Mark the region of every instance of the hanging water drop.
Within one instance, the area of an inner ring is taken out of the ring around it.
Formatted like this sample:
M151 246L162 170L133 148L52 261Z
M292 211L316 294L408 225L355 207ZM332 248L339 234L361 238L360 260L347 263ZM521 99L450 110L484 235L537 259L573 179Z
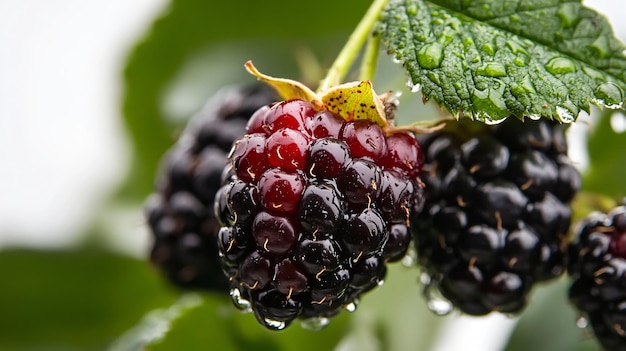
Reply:
M431 276L427 273L425 272L421 272L419 276L419 278L420 282L424 285L428 285L430 284L432 280Z
M238 288L234 288L230 290L230 295L234 305L238 310L244 313L248 313L251 312L251 302L245 299L241 296L241 292Z
M594 91L594 103L601 105L610 109L618 109L622 107L624 98L623 90L613 82L607 82L598 86Z
M344 309L349 312L355 312L357 308L358 304L358 303L355 299L355 301L349 303L344 306Z
M528 117L532 120L536 121L537 120L541 119L542 118L541 115L537 114L530 114Z
M270 329L277 330L282 330L286 327L286 323L283 321L274 320L269 318L264 318L263 322L266 327Z
M377 281L377 286L383 286L385 282L383 279L381 279Z
M569 123L574 122L576 118L576 114L575 114L566 107L562 106L556 106L556 112L560 121L564 123Z
M589 321L582 315L578 317L576 321L576 326L581 329L584 329L588 327L589 323Z
M424 289L424 295L427 301L427 306L430 311L436 314L441 316L449 314L453 310L453 306L451 302L444 297L439 290L437 284L431 283L426 285Z
M314 331L319 331L323 329L330 323L330 319L325 317L312 317L310 318L304 319L300 322L302 327L307 330Z
M421 88L421 84L413 82L412 78L408 78L407 85L408 86L412 93L416 93L420 91L422 87Z

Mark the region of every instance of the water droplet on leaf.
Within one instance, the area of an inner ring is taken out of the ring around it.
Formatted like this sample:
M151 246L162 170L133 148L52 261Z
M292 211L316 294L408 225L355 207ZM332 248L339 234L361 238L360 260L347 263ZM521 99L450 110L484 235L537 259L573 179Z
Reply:
M568 28L574 25L578 20L579 16L580 4L576 3L565 3L560 6L556 13L560 20L560 26L563 28Z
M623 92L621 88L614 83L608 82L600 85L595 89L594 94L595 96L593 100L595 103L611 109L617 109L622 107L624 98Z
M568 106L565 104L561 105L557 105L556 108L556 112L558 117L561 122L565 123L569 123L574 122L578 114L578 109L573 106Z
M488 88L484 90L475 90L472 97L472 100L474 108L474 116L476 119L488 124L497 124L501 122L510 114L509 112L503 96L504 90L504 85L502 82L500 88L496 89L492 88Z
M417 59L420 66L426 69L434 69L440 66L443 58L443 45L439 43L432 43L424 46L418 51L417 55Z
M507 73L506 68L502 63L498 62L489 62L478 68L477 73L484 76L495 77L499 77L506 76Z
M553 74L562 74L574 72L576 71L576 66L574 62L569 59L562 57L555 57L550 60L545 66L548 71Z

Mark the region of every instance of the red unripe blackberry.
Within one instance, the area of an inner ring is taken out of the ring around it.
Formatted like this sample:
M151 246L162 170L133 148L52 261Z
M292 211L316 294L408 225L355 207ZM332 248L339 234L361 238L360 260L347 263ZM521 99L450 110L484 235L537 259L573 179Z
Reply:
M368 121L345 121L329 111L314 111L310 104L300 100L288 100L260 108L253 116L247 126L247 134L234 143L230 158L232 170L225 178L225 183L216 200L215 212L223 225L218 240L223 269L231 281L235 303L242 308L250 307L259 321L269 329L283 329L296 318L313 319L322 325L348 305L351 309L360 295L378 285L386 274L386 263L399 260L406 254L411 238L408 223L409 216L421 207L422 187L419 178L422 162L421 148L415 137L407 132L392 132L388 138L378 124Z
M521 121L511 116L499 126L488 126L466 120L448 124L446 128L426 136L423 141L425 160L422 178L425 184L425 197L424 210L412 217L412 228L419 261L428 277L427 293L437 288L451 304L467 314L480 315L492 312L515 313L524 308L528 294L534 283L558 277L565 271L566 236L570 224L571 210L568 204L581 186L580 175L568 160L563 127L546 119Z
M217 239L220 226L214 212L214 202L216 194L222 183L222 174L227 163L227 154L234 140L245 134L246 121L260 107L269 103L275 98L272 91L264 87L236 88L224 90L211 99L206 106L189 124L177 143L167 152L162 161L155 192L146 202L145 213L152 238L150 259L175 285L185 288L220 291L228 291L230 285L222 272L222 266L218 258L218 246L226 243L232 246L229 252L229 260L234 263L244 257L236 251L244 243L236 230L225 230L220 235L222 240L218 243ZM254 209L258 201L256 191L240 181L234 185L231 194L234 200L230 209L225 202L220 212L224 216L236 212L239 216L239 221L250 221L250 211L258 212Z
M626 206L618 206L606 214L598 213L593 213L581 221L576 228L577 239L570 245L569 254L568 274L574 279L569 291L569 298L571 302L584 316L589 322L594 331L595 335L606 350L626 350L626 246Z

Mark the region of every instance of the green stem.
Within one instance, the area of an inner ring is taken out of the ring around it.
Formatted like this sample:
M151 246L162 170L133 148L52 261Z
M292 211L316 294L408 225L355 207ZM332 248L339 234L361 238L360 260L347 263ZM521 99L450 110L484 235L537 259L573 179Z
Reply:
M383 9L389 0L374 0L365 14L353 32L330 68L326 76L318 88L318 92L326 90L331 87L337 85L346 74L364 43L367 37Z
M373 80L376 68L380 44L380 36L374 35L369 38L363 57L361 65L360 72L359 80L364 81Z

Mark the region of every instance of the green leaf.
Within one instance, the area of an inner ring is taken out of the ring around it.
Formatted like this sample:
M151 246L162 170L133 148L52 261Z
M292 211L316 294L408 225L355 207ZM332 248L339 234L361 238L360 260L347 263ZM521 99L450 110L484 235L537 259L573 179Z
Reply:
M73 251L35 251L21 250L1 251L0 256L0 273L3 283L0 292L0 350L100 350L137 322L147 311L170 304L174 299L174 294L166 288L161 277L156 274L146 262L92 249Z
M295 7L292 0L270 0L262 2L226 1L173 0L167 10L131 52L125 71L125 94L123 104L124 121L130 135L134 153L130 178L120 192L125 198L143 198L151 191L159 160L165 151L174 141L182 123L169 120L163 105L174 95L193 100L191 111L199 109L204 101L224 85L252 83L256 80L246 73L243 66L246 61L252 59L260 67L275 76L298 78L296 58L311 53L322 62L332 62L342 43L367 9L368 3L330 0L319 0L303 8Z
M164 350L184 350L188 351L223 350L301 351L332 350L346 333L347 325L347 316L343 315L333 319L331 323L324 330L317 332L305 330L296 322L283 331L270 331L259 324L253 314L242 314L233 307L227 296L218 296L208 295L204 297L204 303L190 310L179 318L172 321L165 336L160 341L156 339L151 343L145 344L147 350L157 351ZM139 350L137 349L125 349L124 351Z
M388 50L407 69L411 85L421 87L425 98L434 100L455 115L462 113L489 124L500 122L512 114L518 117L544 117L572 123L581 111L589 111L590 103L612 108L621 108L626 88L626 57L623 52L626 47L614 35L605 17L575 1L556 0L496 1L439 0L435 1L409 0L391 0L382 15L377 30Z
M597 124L593 127L588 140L589 166L587 171L583 176L583 188L589 192L600 193L604 194L616 200L626 197L626 164L625 160L626 140L626 132L623 130L615 130L612 125L621 119L623 124L626 118L622 113L611 113L614 111L607 111L601 115Z

